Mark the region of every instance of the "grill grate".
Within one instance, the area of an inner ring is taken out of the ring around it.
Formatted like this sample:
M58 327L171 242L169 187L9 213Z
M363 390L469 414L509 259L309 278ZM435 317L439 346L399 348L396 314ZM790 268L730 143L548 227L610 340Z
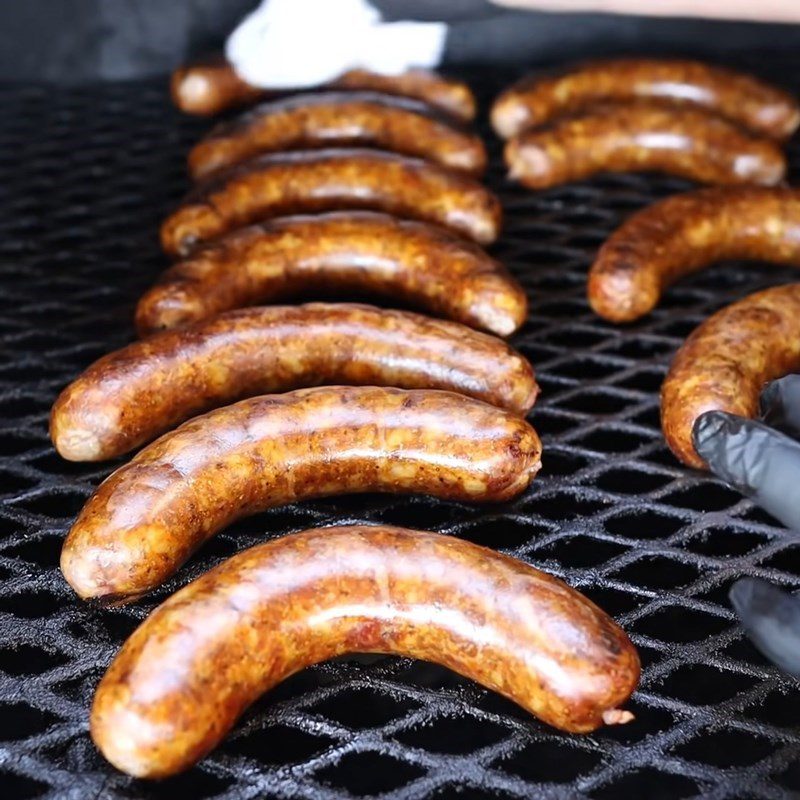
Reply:
M715 308L759 287L797 278L791 271L730 264L679 284L649 319L618 329L593 317L584 299L585 270L596 247L627 214L687 184L659 177L614 176L534 195L503 183L496 144L489 182L502 193L507 210L506 234L494 250L525 283L532 301L531 319L514 342L536 365L544 393L531 418L545 440L545 468L528 493L507 506L483 508L404 497L346 497L281 508L244 521L211 542L171 584L146 602L120 609L98 610L76 600L57 571L60 542L74 514L111 467L67 464L55 455L46 436L47 410L58 390L96 357L132 339L132 303L165 264L157 246L157 224L185 188L183 156L205 125L170 111L163 83L112 85L70 91L29 87L0 89L4 112L0 134L0 262L4 300L0 318L0 775L3 797L205 798L386 796L392 798L649 797L790 797L800 792L800 694L743 639L726 602L727 588L739 574L758 575L792 588L800 583L800 536L777 527L773 520L709 477L684 470L668 453L659 432L657 390L671 354L689 331ZM435 666L387 657L361 657L326 663L298 674L260 701L221 748L188 774L155 786L118 774L95 752L87 733L87 713L94 687L119 645L156 603L222 558L259 541L312 525L367 521L433 528L503 550L565 578L617 617L638 644L645 667L641 687L631 705L637 722L584 737L563 735L536 722L510 703ZM503 73L477 80L485 103L511 76ZM785 80L791 70L772 63L773 75ZM790 150L797 168L800 148Z

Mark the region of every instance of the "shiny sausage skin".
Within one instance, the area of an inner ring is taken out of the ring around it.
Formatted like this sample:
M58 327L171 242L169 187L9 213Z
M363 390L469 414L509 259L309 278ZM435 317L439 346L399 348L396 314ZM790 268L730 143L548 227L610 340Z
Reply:
M223 58L216 58L182 67L174 71L171 81L171 91L174 104L186 113L204 116L216 115L228 109L252 104L277 92L251 86L237 76L232 66ZM386 76L362 70L351 70L326 87L348 90L373 91L395 96L403 96L417 99L462 121L471 121L477 112L475 99L467 84L421 69L413 69L396 76Z
M216 174L196 188L161 226L162 248L170 255L186 255L199 243L260 220L285 214L326 211L345 208L375 210L441 224L482 244L489 244L498 237L502 214L499 200L487 189L470 177L421 160L382 151L355 148L300 151L262 155Z
M751 295L717 312L698 327L677 352L661 390L661 418L663 432L672 451L684 464L703 469L706 464L695 451L692 440L692 429L697 418L707 411L718 410L749 418L757 416L759 395L765 383L788 373L800 370L800 283L771 288Z
M188 158L189 172L195 180L263 153L319 147L368 146L419 157L476 176L481 175L486 168L486 151L481 139L431 109L422 102L370 92L328 92L295 96L259 105L232 121L219 125L192 149Z
M217 746L249 704L288 676L313 664L348 653L378 652L418 658L437 663L504 695L544 721L565 731L589 732L608 722L628 722L633 716L619 709L637 686L641 666L637 652L621 628L597 606L563 582L516 559L450 536L387 526L344 526L306 530L243 551L191 583L159 606L123 646L97 688L91 714L91 736L105 757L120 770L137 777L160 778L185 770Z
M524 130L606 100L628 101L636 99L660 100L674 104L699 106L722 116L758 134L777 139L789 138L800 124L800 109L796 100L786 92L745 74L695 61L623 58L584 63L550 76L532 76L525 78L501 94L496 100L491 111L492 124L499 136L509 138Z
M722 118L694 108L674 108L649 102L631 104L608 104L559 119L541 128L527 130L507 142L504 156L511 176L530 188L541 189L587 178L599 172L635 172L658 171L706 183L723 184L751 183L769 185L779 183L785 175L786 160L778 144L770 140L753 137Z
M747 259L767 261L800 267L800 191L783 187L748 187L709 188L671 196L646 208L630 217L602 246L589 272L588 283L588 300L597 314L612 322L629 322L646 315L656 307L664 290L679 279L723 259Z
M529 305L524 289L501 264L476 245L440 227L372 212L332 212L325 214L277 219L228 234L166 271L157 284L141 298L136 311L136 324L140 335L186 325L233 308L271 302L312 292L363 293L399 298L435 314L506 337L523 325Z
M459 501L492 502L507 500L523 491L540 468L541 445L534 429L519 416L470 398L444 391L339 386L309 389L248 399L195 418L152 443L103 482L84 507L68 535L62 552L61 567L68 582L82 598L131 599L156 587L173 574L204 541L236 519L272 507L301 500L353 492L417 492Z
M167 331L102 357L61 393L52 410L50 433L59 454L72 461L92 461L117 457L197 414L244 397L330 383L441 389L471 396L525 416L539 394L532 367L527 360L501 340L454 323L432 319L421 315L354 304L310 304L247 309L224 314L180 331Z

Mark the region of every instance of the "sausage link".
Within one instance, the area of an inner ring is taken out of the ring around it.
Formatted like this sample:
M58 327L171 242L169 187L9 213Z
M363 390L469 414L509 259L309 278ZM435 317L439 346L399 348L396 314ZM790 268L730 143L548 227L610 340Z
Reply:
M573 116L561 118L541 128L527 130L507 142L504 154L510 177L533 189L542 189L589 177L599 172L634 172L659 171L706 183L727 184L753 183L767 185L779 183L785 175L786 161L780 146L771 140L753 137L721 118L695 108L672 108L651 101L632 104L606 105L585 110Z
M196 180L262 153L320 147L367 146L419 157L478 177L486 168L486 151L481 139L439 114L422 102L370 92L327 92L290 97L259 105L232 121L219 125L190 151L188 162L190 174Z
M275 91L251 86L238 77L232 66L223 58L215 58L182 67L174 71L171 80L171 91L174 104L186 113L204 116L216 115L231 108L249 105L276 94ZM386 76L362 70L349 70L327 88L372 91L384 94L417 99L461 121L469 122L476 116L476 100L467 84L421 69L413 69L396 76Z
M217 174L198 186L175 212L166 219L161 228L162 247L170 255L187 255L196 244L265 218L287 214L353 208L377 210L441 224L484 245L493 242L499 233L502 212L498 199L487 189L469 177L419 159L369 149L332 149L266 154Z
M506 337L523 325L529 308L525 291L503 266L476 245L437 226L370 212L332 212L325 214L277 219L232 233L200 249L165 272L158 283L141 298L136 311L136 326L141 335L164 329L183 326L233 308L279 300L309 292L364 293L399 298L434 313Z
M133 599L161 584L209 537L242 516L294 501L352 492L420 492L443 498L474 502L495 502L509 499L525 489L540 467L541 446L536 432L523 418L471 398L442 391L340 386L309 389L248 399L193 419L158 439L104 481L86 504L69 533L62 552L61 567L68 582L82 598Z
M61 393L52 410L50 428L52 440L61 456L74 461L93 461L117 457L192 416L244 397L328 383L442 389L472 396L524 416L536 400L538 389L530 363L503 341L452 322L435 320L421 315L352 304L312 304L301 306L280 306L233 311L181 331L167 331L102 357Z
M588 280L588 299L596 313L612 322L628 322L648 314L659 302L662 292L675 281L723 259L751 259L800 266L800 192L786 187L746 187L709 188L671 196L646 208L629 218L602 246L590 270Z
M766 382L800 369L800 283L771 288L751 295L717 312L698 327L677 352L662 388L661 397L661 417L663 432L672 451L682 462L693 467L704 468L706 464L695 451L692 440L693 426L698 417L708 411L717 410L749 418L757 415L759 394Z
M502 138L509 138L524 130L606 100L628 101L636 99L654 99L681 105L695 105L719 114L757 134L783 140L793 134L800 123L800 107L791 95L749 75L695 61L628 58L589 62L572 67L553 76L529 76L500 94L492 107L491 118L494 129Z
M318 662L348 653L379 652L423 659L443 665L503 695L546 722L562 730L584 733L608 723L629 721L633 715L617 708L631 696L640 676L639 656L629 639L608 615L567 584L518 560L449 536L386 526L347 526L307 530L248 549L202 576L160 605L126 642L98 686L91 711L91 735L104 756L119 769L137 777L160 778L185 770L217 746L249 704L289 675Z

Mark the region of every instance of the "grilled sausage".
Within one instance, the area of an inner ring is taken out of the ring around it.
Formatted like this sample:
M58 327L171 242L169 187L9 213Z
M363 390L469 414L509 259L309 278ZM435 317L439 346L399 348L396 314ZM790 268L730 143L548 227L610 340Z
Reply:
M468 397L441 391L339 386L309 389L248 399L195 418L157 440L105 480L83 508L65 541L60 565L67 580L82 598L131 599L160 585L209 537L236 519L267 508L304 499L353 492L424 492L438 497L476 502L504 501L523 491L539 469L541 448L535 430L522 418Z
M363 149L327 149L262 155L217 174L198 186L161 226L161 239L164 250L171 255L186 255L198 243L260 220L285 214L353 208L377 210L437 223L484 244L494 242L499 232L502 211L498 199L487 189L469 177L421 160L382 151Z
M525 78L501 94L495 101L491 113L492 126L501 137L508 138L524 130L606 100L628 101L636 99L656 99L674 104L698 106L721 115L755 133L777 139L789 138L800 124L800 107L791 95L748 75L694 61L622 58L581 64L551 76L532 76Z
M232 66L223 57L184 66L174 71L171 81L172 98L176 106L186 113L204 116L216 115L228 109L248 105L275 94L276 92L251 86L238 77ZM362 70L350 70L331 84L329 88L372 91L395 96L403 96L417 99L462 121L470 121L475 117L476 105L474 96L466 84L425 70L413 69L396 76L386 76Z
M526 320L528 304L525 291L500 263L490 257L481 248L437 226L370 212L331 212L326 214L278 219L237 231L195 252L189 259L175 264L139 302L136 313L137 330L143 335L159 330L180 327L232 308L278 300L313 291L325 293L366 293L402 299L434 313L503 336L511 335Z
M369 146L420 157L479 177L486 167L486 151L481 139L419 101L367 92L328 92L295 96L259 105L232 121L219 125L192 149L188 158L189 170L195 180L263 153L307 148L339 146Z
M773 141L748 135L726 120L695 108L673 108L650 102L631 104L608 104L558 119L544 127L524 131L506 144L505 157L511 177L534 189L542 189L589 177L599 172L630 172L659 171L706 183L727 184L751 183L773 185L783 180L786 169L785 158L779 146Z
M92 461L117 457L192 416L244 397L328 383L442 389L472 396L524 416L536 400L538 389L530 363L503 341L452 322L438 321L421 315L354 304L311 304L302 306L280 306L232 311L181 331L167 331L102 357L61 393L51 412L51 436L59 454L72 461Z
M695 421L705 412L716 410L751 418L757 416L759 395L765 383L800 368L800 283L776 287L753 294L719 311L704 322L692 333L676 354L662 388L661 399L661 418L664 434L673 453L686 465L701 468L706 465L696 452L692 442L692 432Z
M424 659L447 667L503 695L554 727L580 733L633 718L618 708L636 688L640 671L639 655L624 632L597 606L561 581L518 560L449 536L386 526L347 526L307 530L251 548L217 566L163 603L126 642L97 688L91 714L91 735L104 756L119 769L136 777L159 778L183 771L214 749L249 705L284 678L308 666L344 653L381 652Z
M604 244L589 272L588 285L589 302L597 314L613 322L629 322L647 314L658 304L662 292L678 279L724 259L755 259L800 267L800 192L786 187L727 187L705 189L672 196L650 206L629 218Z

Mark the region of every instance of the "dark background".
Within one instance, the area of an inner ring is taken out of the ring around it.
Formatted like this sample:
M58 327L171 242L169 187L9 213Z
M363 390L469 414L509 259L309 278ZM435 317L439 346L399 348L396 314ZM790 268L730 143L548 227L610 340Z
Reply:
M70 83L131 78L165 73L186 59L220 49L226 35L243 15L258 4L255 0L48 0L7 1L0 3L0 79ZM559 61L609 53L671 53L715 55L730 61L742 48L791 53L800 46L800 26L598 15L566 15L508 11L492 6L483 0L375 0L387 18L447 19L452 21L447 53L449 63L535 62Z

